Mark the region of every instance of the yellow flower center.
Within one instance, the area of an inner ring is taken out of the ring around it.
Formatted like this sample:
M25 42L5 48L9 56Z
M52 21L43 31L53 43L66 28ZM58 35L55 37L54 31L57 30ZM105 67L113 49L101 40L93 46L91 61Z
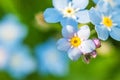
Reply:
M65 9L63 13L64 13L64 16L69 17L73 16L75 12L75 10L71 7L69 7Z
M70 14L74 11L72 9L68 9L67 12L69 14Z
M111 19L108 17L103 17L102 24L103 22L103 26L104 25L107 27L112 27L113 23Z
M75 36L73 37L72 37L70 41L71 45L71 46L76 47L78 47L81 43L81 39L79 37Z

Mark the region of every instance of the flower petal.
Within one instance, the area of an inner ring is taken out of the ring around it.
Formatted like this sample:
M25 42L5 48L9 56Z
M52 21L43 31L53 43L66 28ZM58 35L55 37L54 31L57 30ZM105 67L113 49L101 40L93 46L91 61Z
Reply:
M74 26L68 25L65 27L63 27L62 31L62 35L66 38L71 38L77 30L77 28L72 27Z
M94 25L99 25L101 23L102 19L103 18L99 15L101 14L94 9L96 8L91 8L89 12L89 16L91 21Z
M68 18L64 18L61 20L61 24L63 27L67 27L65 26L70 25L76 27L78 26L78 24L75 20Z
M76 15L78 18L78 22L81 23L86 23L90 22L90 20L88 10L82 10L84 11L80 11L76 13Z
M110 32L110 36L114 39L118 41L120 41L120 27L113 27Z
M66 39L62 38L63 39L59 39L57 43L57 49L61 51L66 51L64 52L68 51L69 47L70 49L70 44Z
M102 25L99 25L95 26L95 28L96 32L97 30L98 38L102 40L107 40L109 36L109 33L107 28Z
M80 55L82 54L80 50L81 49L75 48L71 48L70 50L69 48L68 55L70 59L75 61L79 59Z
M105 15L110 15L113 9L112 8L108 1L110 0L100 0L97 4L96 9L98 10Z
M116 11L115 10L112 14L112 17L113 23L117 23L117 25L120 25L120 12Z
M96 47L93 41L91 40L85 40L87 41L83 41L80 47L80 50L84 53L82 54L90 53L96 49Z
M88 26L86 25L84 26L82 26L77 33L77 34L81 39L85 40L89 38L90 34L90 30Z
M70 0L52 0L53 5L56 9L60 10L63 9L68 6L68 4Z
M85 9L87 6L89 2L89 0L72 0L73 6L74 8Z
M96 2L96 4L100 1L98 0L93 0L95 4Z
M62 14L60 14L60 12L53 8L50 8L46 9L44 13L44 17L45 21L49 22L50 23L54 23L59 22L62 18Z

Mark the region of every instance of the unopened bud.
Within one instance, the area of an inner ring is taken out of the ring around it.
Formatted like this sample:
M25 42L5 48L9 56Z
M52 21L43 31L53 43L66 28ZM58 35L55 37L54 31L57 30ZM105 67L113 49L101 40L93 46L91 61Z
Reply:
M100 48L101 47L101 43L99 39L95 38L97 39L93 39L93 41L96 46L96 48Z
M94 52L90 52L92 53L90 54L92 58L96 58L97 54L97 52L96 51L92 51Z

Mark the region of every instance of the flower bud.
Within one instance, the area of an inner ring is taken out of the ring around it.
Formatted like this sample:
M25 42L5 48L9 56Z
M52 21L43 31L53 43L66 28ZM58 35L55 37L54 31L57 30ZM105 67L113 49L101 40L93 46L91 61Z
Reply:
M92 53L90 54L92 58L96 58L97 54L97 52L96 51L92 51L94 52L90 52Z
M93 41L96 46L96 48L100 48L101 47L101 43L99 39L95 38L97 39L93 39Z

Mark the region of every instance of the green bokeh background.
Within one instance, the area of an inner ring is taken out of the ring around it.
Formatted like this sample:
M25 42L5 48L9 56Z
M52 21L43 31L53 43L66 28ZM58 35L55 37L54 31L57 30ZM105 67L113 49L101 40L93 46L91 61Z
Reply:
M92 59L90 63L91 64L86 64L80 59L77 61L76 62L70 61L70 65L69 72L66 76L62 77L58 77L50 75L44 76L40 75L36 70L36 72L29 75L25 78L22 80L120 80L120 42L114 41L113 39L109 38L110 39L105 42L102 42L102 47L98 51L98 55L96 59ZM48 24L50 28L47 30L39 29L39 27L43 27L45 26L36 25L37 21L36 23L35 15L39 13L39 12L43 12L46 8L51 7L52 7L52 0L0 0L0 19L2 20L3 17L7 14L13 14L17 16L20 19L21 23L25 24L28 28L28 34L24 41L24 44L28 45L31 49L31 51L34 57L34 49L36 45L44 42L50 38L51 37L57 38L55 39L61 38L61 28L60 24ZM8 73L4 71L0 71L0 80L17 80L13 78L8 74ZM88 7L86 8L90 8L91 6L95 6L95 4L91 1L93 0L89 0L90 2ZM91 29L94 28L90 23ZM90 37L95 37L96 35L97 34L93 35ZM95 32L94 30L93 33Z

